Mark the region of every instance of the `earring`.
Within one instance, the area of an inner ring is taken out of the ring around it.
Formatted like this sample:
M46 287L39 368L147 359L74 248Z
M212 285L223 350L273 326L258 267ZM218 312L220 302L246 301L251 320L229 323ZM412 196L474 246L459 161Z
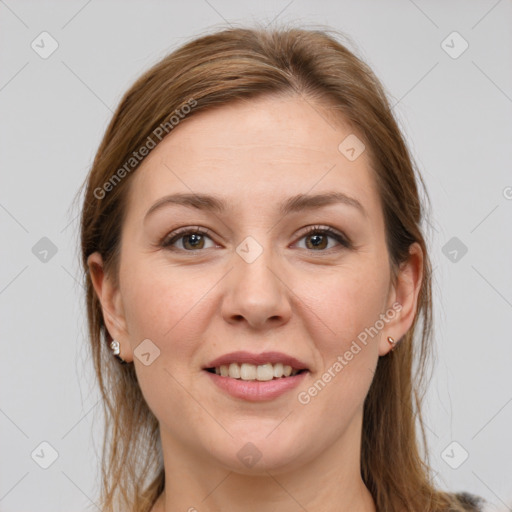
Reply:
M119 356L120 352L120 345L118 341L116 340L112 340L111 344L110 342L110 347L114 356L122 363L120 364L127 364L127 362L125 361Z
M391 345L393 345L391 350L393 351L396 347L396 340L390 336L389 337L388 335L387 340Z

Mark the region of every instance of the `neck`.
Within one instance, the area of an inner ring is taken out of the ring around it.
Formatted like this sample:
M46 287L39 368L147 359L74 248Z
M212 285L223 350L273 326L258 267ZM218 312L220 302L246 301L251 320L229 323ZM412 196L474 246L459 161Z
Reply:
M250 483L242 482L231 473L227 473L217 483L217 487L212 487L207 493L203 487L195 499L177 495L180 491L172 488L161 495L151 512L212 512L220 510L230 510L230 512L269 512L277 510L281 512L295 512L299 510L330 512L377 512L372 496L361 480L357 486L340 486L333 488L324 482L310 482L302 484L309 492L294 487L290 490L278 475L266 479L254 477L250 477Z
M159 498L151 512L211 512L222 510L233 512L268 512L276 510L287 512L302 510L329 512L376 512L374 501L360 475L360 445L361 421L355 421L337 442L315 458L295 465L292 470L280 468L263 468L256 474L243 474L228 470L211 460L198 459L183 451L183 446L161 432L164 452L165 478L165 490Z

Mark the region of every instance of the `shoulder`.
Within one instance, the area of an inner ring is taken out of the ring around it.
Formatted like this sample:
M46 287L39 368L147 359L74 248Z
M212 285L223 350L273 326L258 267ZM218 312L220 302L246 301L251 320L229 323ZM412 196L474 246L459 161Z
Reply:
M507 505L502 502L504 506L498 506L489 502L483 498L474 494L466 492L459 492L457 493L451 493L451 496L455 497L459 504L466 512L508 512L512 511L512 501Z
M486 509L487 502L482 498L476 495L470 493L464 492L454 493L454 495L464 507L468 512L486 512L487 508Z

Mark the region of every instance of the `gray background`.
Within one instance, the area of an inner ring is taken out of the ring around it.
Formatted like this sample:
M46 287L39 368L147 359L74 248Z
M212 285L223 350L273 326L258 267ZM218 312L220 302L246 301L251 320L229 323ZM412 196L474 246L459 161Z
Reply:
M121 96L138 75L178 45L205 30L231 23L262 21L328 24L347 33L355 51L371 65L391 96L395 112L428 187L433 206L429 239L435 271L434 296L438 363L428 393L425 411L432 462L438 485L452 491L465 490L483 496L500 507L512 503L512 336L512 229L512 1L466 1L266 1L193 0L186 2L130 2L98 1L37 2L0 0L0 172L1 265L0 270L1 346L0 379L0 512L96 510L101 422L99 395L85 349L86 328L78 262L78 207L71 203L91 164L100 139ZM59 43L56 51L44 60L30 45L42 44L39 34L45 30ZM39 443L48 442L59 455L46 470L39 465L51 462L51 449ZM470 45L465 52L453 58L464 47L454 30ZM47 236L58 252L41 252L48 247ZM464 449L470 455L462 464Z

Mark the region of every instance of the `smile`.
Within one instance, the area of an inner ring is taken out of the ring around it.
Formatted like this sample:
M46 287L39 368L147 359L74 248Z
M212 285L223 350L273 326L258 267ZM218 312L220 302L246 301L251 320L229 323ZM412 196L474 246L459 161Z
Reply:
M268 401L273 400L297 387L307 376L311 370L306 363L295 357L281 352L269 351L261 353L252 353L244 351L227 353L205 364L202 369L213 385L223 392L235 398L253 402Z
M267 381L294 376L305 370L294 369L292 366L279 363L272 364L268 363L261 365L256 365L248 363L234 363L219 366L212 368L208 368L207 371L225 377L247 381Z

